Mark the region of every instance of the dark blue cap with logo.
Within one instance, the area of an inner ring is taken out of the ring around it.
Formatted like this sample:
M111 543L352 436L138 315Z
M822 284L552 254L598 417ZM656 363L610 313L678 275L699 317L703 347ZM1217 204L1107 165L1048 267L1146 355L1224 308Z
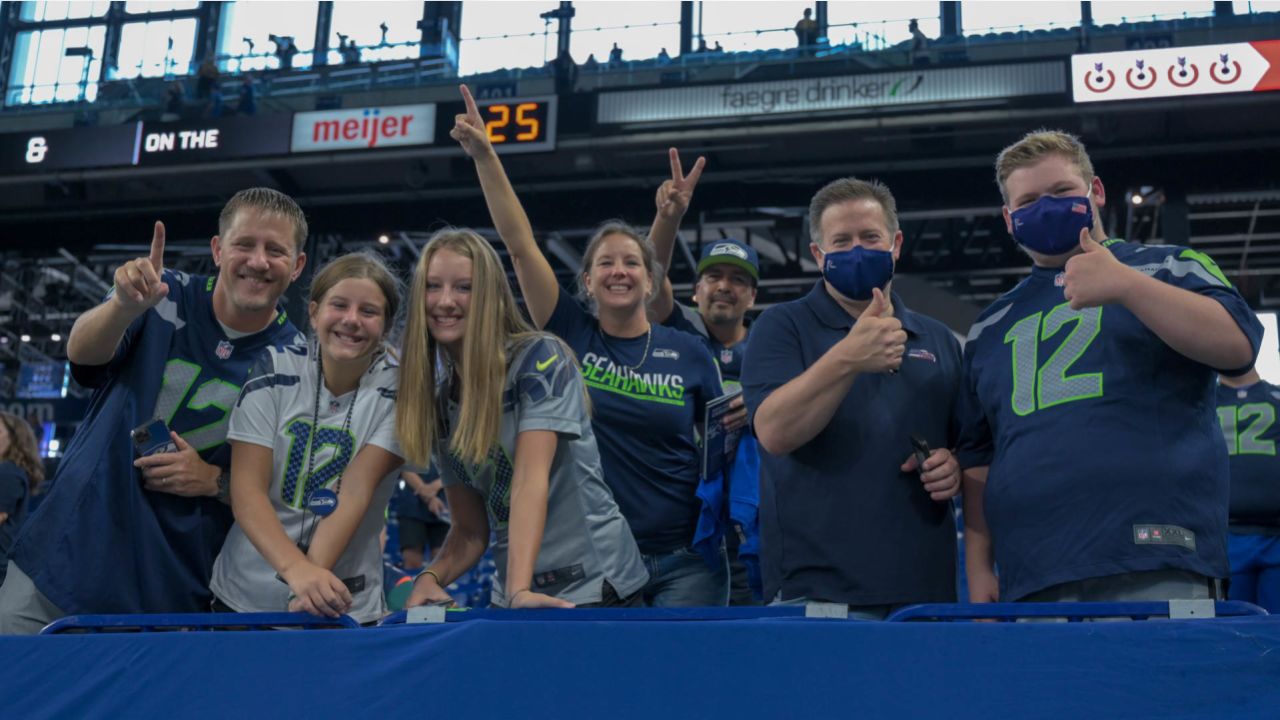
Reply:
M722 239L710 243L704 247L696 270L699 275L712 265L721 264L731 264L742 268L748 272L754 280L759 280L759 263L757 250L735 239Z

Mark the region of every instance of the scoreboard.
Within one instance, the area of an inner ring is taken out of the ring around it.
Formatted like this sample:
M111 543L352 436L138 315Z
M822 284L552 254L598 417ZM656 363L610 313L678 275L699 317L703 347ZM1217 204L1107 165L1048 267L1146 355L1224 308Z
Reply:
M557 105L555 96L476 103L486 123L486 130L490 141L500 154L514 152L534 152L555 149L556 114Z
M0 175L23 175L47 172L136 166L141 167L188 165L319 152L376 154L394 148L437 146L443 152L461 152L447 135L453 122L433 122L437 114L449 119L463 108L460 102L270 114L172 122L137 121L115 126L70 128L0 135ZM479 103L490 138L500 154L555 150L557 98L550 95Z

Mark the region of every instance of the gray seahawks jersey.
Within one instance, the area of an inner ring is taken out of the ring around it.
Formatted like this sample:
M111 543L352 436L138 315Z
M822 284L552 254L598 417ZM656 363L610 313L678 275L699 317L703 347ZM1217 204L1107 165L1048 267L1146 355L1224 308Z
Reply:
M321 386L318 431L311 444L315 457L309 477L307 456L318 380L314 350L307 346L291 346L269 352L244 386L230 418L227 440L256 444L273 450L273 472L268 495L288 537L296 542L318 517L304 510L307 494L320 487L332 488L348 464L365 445L375 445L401 456L394 433L395 397L399 369L387 354L376 360L361 379L358 390L335 398ZM214 566L211 587L214 595L235 610L243 612L286 611L289 591L237 523L231 530ZM379 537L385 521L383 511L395 486L398 470L380 480L364 516L332 571L341 579L363 577L364 589L353 594L354 603L348 615L361 622L375 621L386 612L382 588L383 565ZM347 433L342 430L352 400L356 401Z
M495 539L493 549L498 578L494 591L493 604L507 606L506 583L509 514L517 435L524 431L545 430L557 432L558 441L550 472L547 515L541 547L535 566L531 590L580 604L602 601L603 580L607 580L621 598L640 590L649 578L629 527L604 482L597 447L584 403L585 391L576 362L568 348L550 334L543 334L507 351L510 361L502 400L503 408L499 440L483 465L470 465L447 451L447 439L436 452L444 486L464 484L483 498ZM457 424L459 406L449 401L447 416L450 439ZM451 397L448 386L443 387L440 397Z

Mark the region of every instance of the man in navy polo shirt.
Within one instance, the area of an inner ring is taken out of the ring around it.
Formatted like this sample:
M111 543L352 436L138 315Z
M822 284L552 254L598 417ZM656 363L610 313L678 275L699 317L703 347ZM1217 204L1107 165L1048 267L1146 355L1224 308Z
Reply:
M943 324L908 310L890 291L890 280L902 243L894 198L883 184L847 178L830 183L816 194L810 204L811 250L824 275L805 298L768 309L755 323L742 377L746 403L762 452L760 509L765 597L781 602L822 601L846 604L859 617L881 618L902 604L955 601L955 532L950 499L959 492L959 466L949 450L958 435L956 408L960 376L960 352L957 340ZM913 455L913 436L932 447L921 468Z

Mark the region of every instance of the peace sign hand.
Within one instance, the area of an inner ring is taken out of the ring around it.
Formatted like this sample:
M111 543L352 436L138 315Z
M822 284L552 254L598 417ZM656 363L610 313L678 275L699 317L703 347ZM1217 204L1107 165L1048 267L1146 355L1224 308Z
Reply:
M167 294L169 290L168 284L162 281L163 261L165 246L165 229L162 222L156 221L149 257L134 259L120 266L114 273L115 294L114 299L124 309L138 314L158 304Z
M678 219L684 215L690 204L694 190L701 176L705 163L705 157L699 156L688 175L684 175L677 148L669 148L669 155L672 177L659 187L655 200L659 214L667 218Z
M455 115L455 125L449 134L461 147L466 155L474 159L480 154L493 152L492 146L487 135L487 128L476 103L468 87L464 83L460 88L466 107L466 113Z

